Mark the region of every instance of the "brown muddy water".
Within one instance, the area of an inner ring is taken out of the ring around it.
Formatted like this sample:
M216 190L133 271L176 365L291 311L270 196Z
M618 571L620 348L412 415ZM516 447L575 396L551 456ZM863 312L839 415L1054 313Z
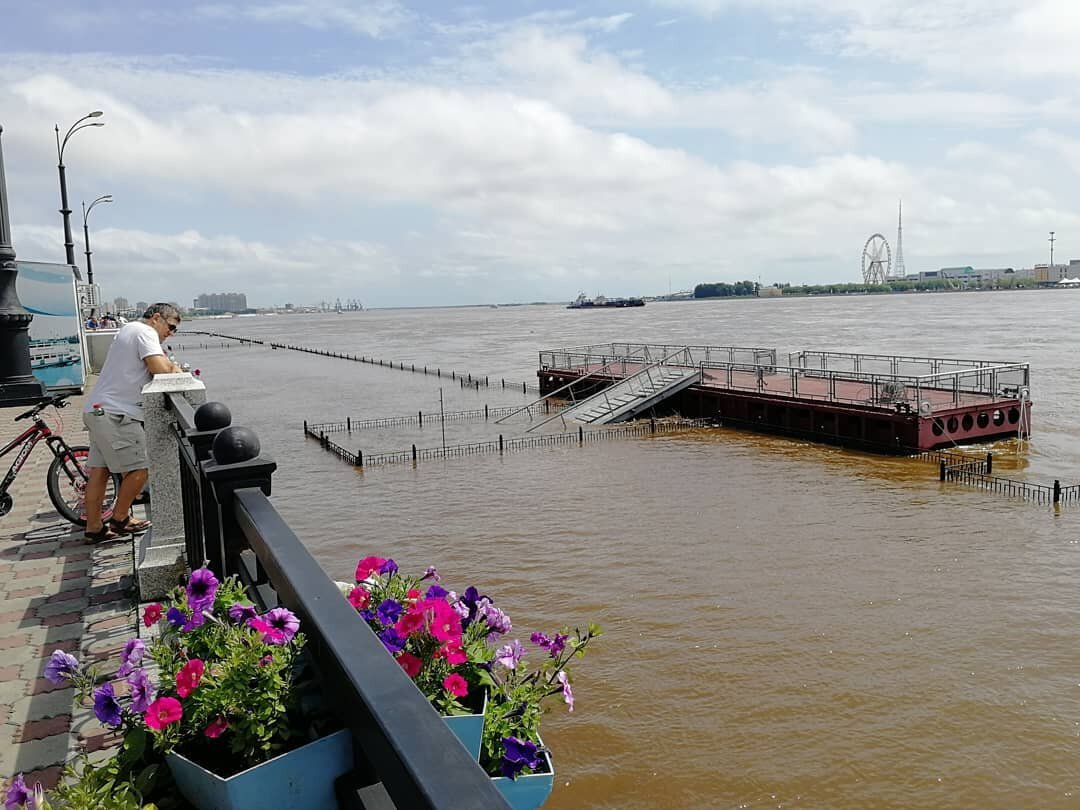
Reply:
M616 340L825 349L1031 362L1034 435L1029 445L995 444L995 473L1042 483L1080 484L1080 382L1075 335L1080 293L1050 291L652 304L639 310L571 311L558 306L405 310L188 322L183 327L281 340L403 362L454 368L519 382L517 391L464 391L451 381L269 348L197 349L200 338L181 333L174 340L177 355L201 367L210 398L225 401L279 463L273 500L330 575L346 579L360 555L389 555L411 572L435 563L452 586L477 585L509 613L520 636L596 621L606 633L574 673L577 711L556 704L544 727L558 770L549 808L956 808L1077 807L1080 803L1080 508L1039 506L938 481L932 465L722 429L689 434L353 470L303 437L300 423L438 411L441 385L447 410L525 403L519 381L534 382L539 349ZM440 445L442 438L435 425L355 432L337 440L370 453ZM510 425L447 424L448 445L522 432L522 422Z

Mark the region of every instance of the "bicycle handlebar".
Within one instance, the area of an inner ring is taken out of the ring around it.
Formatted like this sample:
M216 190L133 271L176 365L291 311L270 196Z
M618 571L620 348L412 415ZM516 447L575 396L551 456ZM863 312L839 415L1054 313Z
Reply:
M68 403L66 401L71 394L61 394L41 399L33 408L15 417L14 421L18 421L36 416L47 407L52 406L59 408L67 407Z

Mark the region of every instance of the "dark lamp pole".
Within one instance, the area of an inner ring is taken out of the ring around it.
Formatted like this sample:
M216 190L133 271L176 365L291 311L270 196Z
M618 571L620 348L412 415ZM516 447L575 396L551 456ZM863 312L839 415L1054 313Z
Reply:
M89 285L93 285L93 274L91 262L91 253L87 220L89 214L98 203L113 203L112 195L104 195L94 200L88 207L83 200L82 204L84 227L85 253L86 257L87 281Z
M65 167L63 161L63 153L69 140L75 132L88 127L97 127L104 126L104 122L89 121L89 119L101 117L103 111L97 110L89 113L78 120L71 126L62 140L59 134L59 126L55 125L58 157L58 168L60 184L62 208L60 210L63 220L65 239L66 262L70 265L75 265L74 246L70 223L70 215L71 211L68 207Z
M17 267L15 260L16 254L12 244L5 173L2 150L0 145L0 407L29 404L45 396L45 387L31 373L28 329L33 316L20 304L16 289Z

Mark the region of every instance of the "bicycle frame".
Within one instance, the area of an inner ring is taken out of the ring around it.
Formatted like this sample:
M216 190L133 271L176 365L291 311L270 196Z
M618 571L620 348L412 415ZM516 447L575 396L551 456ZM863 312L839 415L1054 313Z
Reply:
M0 493L6 492L37 444L43 439L54 456L59 456L70 449L62 437L53 433L49 426L42 421L36 420L34 425L13 440L0 451L0 458L5 456L18 446L22 445L6 475L0 485Z

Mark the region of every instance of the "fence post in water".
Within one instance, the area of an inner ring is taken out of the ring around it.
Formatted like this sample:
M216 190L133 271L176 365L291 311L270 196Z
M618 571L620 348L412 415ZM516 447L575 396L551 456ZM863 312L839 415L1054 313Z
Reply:
M986 475L992 475L992 453L988 452L986 455L985 470Z
M527 393L526 383L523 380L522 387L523 394Z
M944 482L946 479L946 462L943 460L941 460L939 470L939 481Z
M423 414L421 409L419 412L418 410L418 417L419 425L422 429L423 425Z
M579 445L583 445L583 426L579 426Z
M357 450L357 466L363 467L363 454L362 450Z
M441 378L441 368L440 368L438 369L437 370L437 376Z
M351 432L351 417L347 417L346 422L347 432Z
M308 424L306 420L303 421L303 425L305 436L308 432Z
M1061 497L1061 485L1059 480L1055 479L1053 487L1053 504L1059 504Z
M650 417L650 433L655 434L656 432L656 422L654 417Z
M503 454L504 444L503 435L499 433L499 452L501 456Z
M412 447L412 459L414 464L416 463L417 459L417 449L415 444L413 444Z
M488 404L485 403L484 407L485 421L488 420L489 416L489 408Z
M504 378L501 380L502 384L502 388L505 389L506 385L506 382Z
M452 370L451 374L451 378L454 379L456 379L456 370Z
M476 380L475 383L475 387L478 392L480 385L480 384L479 380Z

